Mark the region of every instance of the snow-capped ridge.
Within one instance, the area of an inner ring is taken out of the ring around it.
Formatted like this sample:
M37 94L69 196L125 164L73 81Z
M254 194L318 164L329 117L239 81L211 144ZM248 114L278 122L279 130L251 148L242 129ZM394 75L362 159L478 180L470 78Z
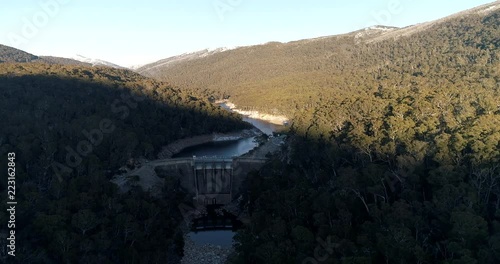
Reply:
M484 9L477 11L478 14L486 14L495 10L499 8L500 8L500 4L498 5L496 5L490 6Z
M222 47L220 48L206 48L206 49L193 52L189 52L174 56L154 62L154 63L147 64L137 68L133 70L140 72L151 70L163 66L168 66L172 65L176 63L192 60L196 59L203 58L210 56L227 51L239 48L240 47Z
M395 27L386 26L378 25L374 25L376 26L372 26L364 29L365 31L372 30L389 31L394 30L399 28Z
M77 55L70 58L81 62L92 64L92 66L103 66L115 68L125 68L123 67L103 60L90 58L77 54Z

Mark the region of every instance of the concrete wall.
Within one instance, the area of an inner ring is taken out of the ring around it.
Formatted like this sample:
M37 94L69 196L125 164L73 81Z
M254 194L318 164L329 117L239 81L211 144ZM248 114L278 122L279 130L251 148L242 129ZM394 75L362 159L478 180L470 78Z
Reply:
M236 158L231 161L229 160L206 160L186 158L187 159L175 159L160 161L148 165L155 166L155 171L159 178L172 177L178 179L181 186L189 193L194 196L198 195L198 202L201 204L211 203L212 199L216 199L218 204L226 204L239 196L241 186L249 172L254 170L258 170L265 164L265 160L242 158ZM198 188L195 187L198 182Z

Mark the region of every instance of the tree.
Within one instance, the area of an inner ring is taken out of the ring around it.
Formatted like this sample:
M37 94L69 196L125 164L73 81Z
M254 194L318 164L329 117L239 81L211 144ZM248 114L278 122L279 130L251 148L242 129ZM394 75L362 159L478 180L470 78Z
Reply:
M72 216L72 220L71 222L73 226L79 229L82 233L82 235L85 235L87 231L94 229L99 223L97 216L91 211L87 209L82 209Z

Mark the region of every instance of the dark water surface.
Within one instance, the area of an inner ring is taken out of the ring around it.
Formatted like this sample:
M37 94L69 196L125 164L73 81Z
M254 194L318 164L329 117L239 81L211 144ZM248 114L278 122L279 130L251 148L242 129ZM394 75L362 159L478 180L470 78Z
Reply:
M255 137L254 137L237 140L229 141L212 142L199 145L184 149L179 153L173 156L175 158L182 158L195 156L198 157L205 157L203 156L212 157L216 156L219 157L232 157L244 155L259 145L255 141Z
M199 157L234 157L243 155L258 146L258 145L254 137L228 141L212 142L187 148L172 157L190 157L194 156ZM209 230L207 231L191 232L187 234L193 242L200 245L207 244L217 245L225 247L231 247L232 245L235 232L231 230ZM271 135L284 127L259 120L243 116L243 120L253 125L267 135ZM220 106L230 111L231 111L224 103Z
M228 230L214 230L210 231L190 232L188 235L191 239L195 243L200 245L207 244L217 245L225 247L231 247L233 243L233 239L235 232Z
M229 157L242 156L259 145L255 140L255 137L229 141L213 142L202 144L185 149L172 157L177 158L182 158L195 156L200 157ZM249 123L267 135L272 135L273 132L280 131L284 126L272 124L265 121L255 119L243 116L243 120ZM230 110L224 103L220 105L225 109Z

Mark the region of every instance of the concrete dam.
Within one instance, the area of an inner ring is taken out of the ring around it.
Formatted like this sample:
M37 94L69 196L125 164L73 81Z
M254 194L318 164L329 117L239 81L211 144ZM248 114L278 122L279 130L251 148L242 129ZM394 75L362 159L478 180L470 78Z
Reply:
M258 170L266 163L267 159L249 158L237 157L233 158L205 157L193 157L191 158L178 158L152 161L144 164L140 167L127 173L121 177L122 181L122 190L135 183L147 191L156 192L162 187L166 178L173 179L180 187L193 196L193 200L200 205L220 204L224 205L229 203L239 196L240 188L248 173L254 170ZM114 182L120 185L120 180L116 179Z

